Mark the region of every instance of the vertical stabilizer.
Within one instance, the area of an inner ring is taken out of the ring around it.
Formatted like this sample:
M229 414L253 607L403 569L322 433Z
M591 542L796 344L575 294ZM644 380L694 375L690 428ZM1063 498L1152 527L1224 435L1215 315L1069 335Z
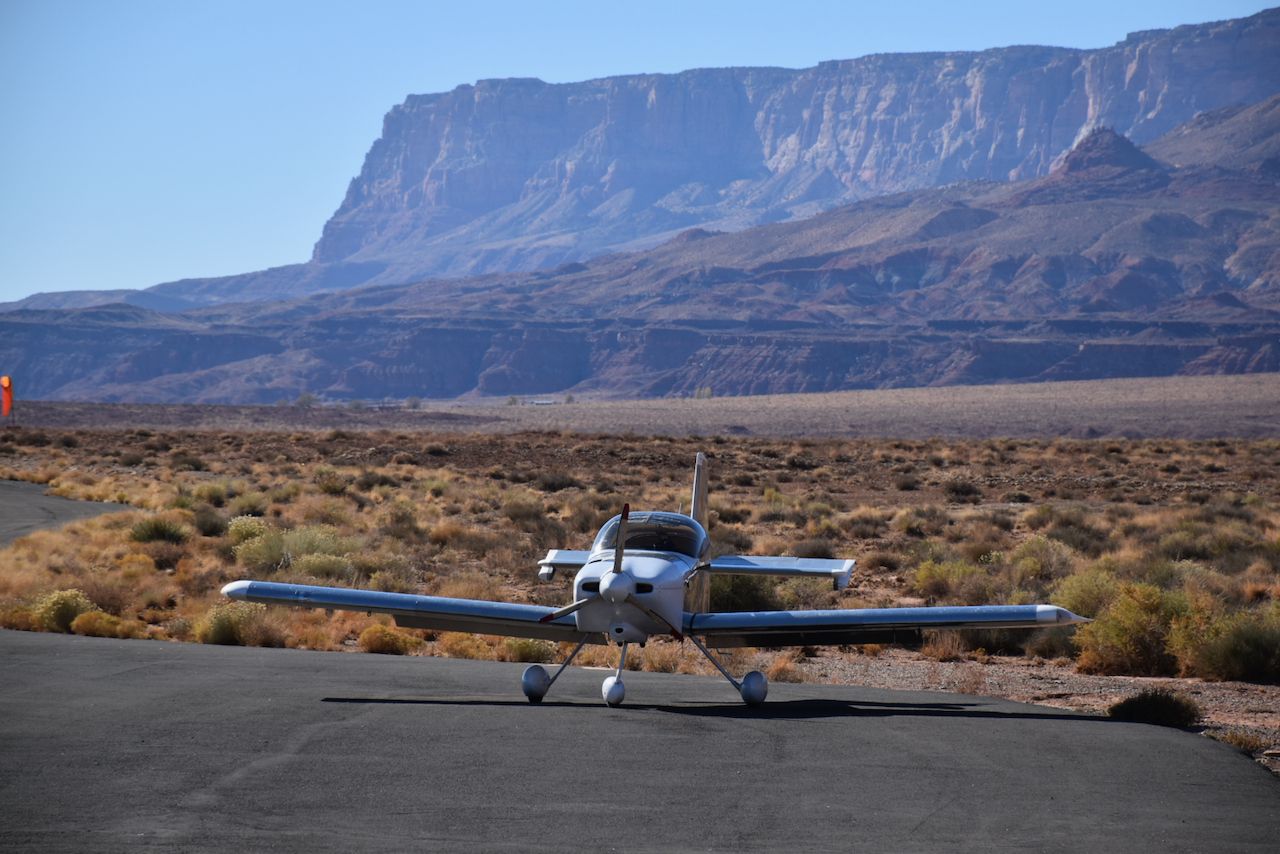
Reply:
M704 453L700 452L696 456L690 515L705 529L708 525L708 492L706 474L706 458Z
M709 517L707 468L705 453L699 452L696 457L690 509L690 514L704 529L708 529ZM688 580L686 590L685 609L694 613L702 613L709 610L710 579L707 571L696 571Z

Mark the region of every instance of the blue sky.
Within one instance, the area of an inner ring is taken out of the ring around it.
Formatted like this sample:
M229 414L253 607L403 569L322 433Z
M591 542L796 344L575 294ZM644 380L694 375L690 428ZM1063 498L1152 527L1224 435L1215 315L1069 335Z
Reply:
M0 292L0 302L39 291L142 287L178 278L230 274L304 260L380 130L382 115L409 94L440 91L483 78L521 76L561 82L618 74L733 65L811 66L819 61L881 52L974 49L1032 43L1094 48L1114 43L1131 31L1250 15L1267 4L1221 0L1080 0L1052 5L1035 2L809 2L802 0L715 2L474 2L470 3L195 0L0 0Z

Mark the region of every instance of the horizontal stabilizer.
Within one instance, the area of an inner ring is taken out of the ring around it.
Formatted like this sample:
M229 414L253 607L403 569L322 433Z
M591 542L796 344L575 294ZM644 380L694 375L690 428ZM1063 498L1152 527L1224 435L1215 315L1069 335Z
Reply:
M848 588L855 565L855 560L803 558L780 556L755 556L725 555L713 559L704 568L713 573L756 574L780 576L795 576L830 579L836 591Z
M548 551L547 555L539 561L539 578L544 581L550 581L558 569L571 570L575 572L585 564L590 556L590 552L585 550L573 550L553 549Z

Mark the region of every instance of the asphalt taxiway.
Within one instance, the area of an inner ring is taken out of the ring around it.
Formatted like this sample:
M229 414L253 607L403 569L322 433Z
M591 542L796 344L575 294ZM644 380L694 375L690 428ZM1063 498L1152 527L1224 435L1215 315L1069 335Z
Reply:
M13 481L0 480L0 548L16 539L39 529L53 527L75 520L87 518L105 513L133 509L127 505L73 500L45 494L45 485Z
M517 685L522 665L422 658L217 647L0 631L0 850L624 850L1271 851L1280 833L1280 781L1229 747L1194 734L980 697L809 685L774 685L763 709L745 709L732 688L718 679L661 674L627 674L628 705L610 710L599 699L602 671L570 668L539 707L526 704Z

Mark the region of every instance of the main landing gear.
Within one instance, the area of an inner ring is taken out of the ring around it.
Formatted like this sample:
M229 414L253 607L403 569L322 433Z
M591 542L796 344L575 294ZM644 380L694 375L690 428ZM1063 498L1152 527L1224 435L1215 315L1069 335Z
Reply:
M702 643L691 635L686 635L725 678L738 690L743 701L749 706L758 706L765 701L768 690L767 679L762 672L753 670L745 675L741 681L735 680ZM541 664L530 665L522 674L521 685L524 694L531 703L540 703L554 682L576 657L588 640L584 637L552 676ZM625 642L621 644L619 662L615 673L603 681L601 690L604 701L612 708L622 704L625 698L625 686L622 679L629 644Z

